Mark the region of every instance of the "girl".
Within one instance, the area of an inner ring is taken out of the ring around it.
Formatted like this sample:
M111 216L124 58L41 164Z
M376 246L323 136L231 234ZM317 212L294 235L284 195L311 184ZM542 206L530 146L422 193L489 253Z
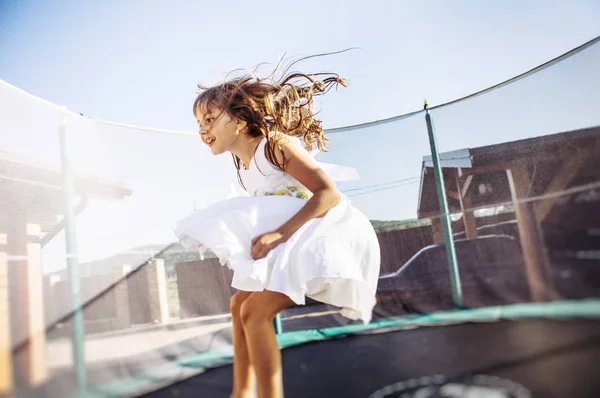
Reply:
M199 125L201 138L214 155L231 152L239 182L247 193L245 197L231 198L202 210L179 222L175 232L182 241L193 244L201 250L211 249L233 272L232 286L238 290L231 299L234 357L232 398L252 397L255 383L261 398L281 397L283 393L281 373L281 357L272 322L277 313L294 304L304 304L306 296L341 308L342 315L353 320L370 321L375 296L380 260L380 251L376 235L368 219L350 204L337 189L332 177L345 169L316 162L310 152L314 149L325 151L326 141L320 121L313 115L313 97L325 93L334 86L347 84L334 74L291 74L279 80L262 80L254 76L238 78L203 90L194 102L193 111Z

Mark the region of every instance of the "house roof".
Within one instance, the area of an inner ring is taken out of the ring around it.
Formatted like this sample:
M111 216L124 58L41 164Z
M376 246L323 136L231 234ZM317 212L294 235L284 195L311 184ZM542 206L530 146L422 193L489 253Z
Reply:
M489 207L513 201L505 170L524 166L529 172L532 181L528 191L528 197L542 195L557 187L556 178L567 165L577 166L577 170L562 189L572 186L580 186L587 183L600 181L600 126L493 145L465 149L440 154L442 168L450 213L462 211L458 192L469 197L471 208ZM440 214L436 183L430 156L425 156L422 163L421 185L418 203L418 217L424 218Z
M65 206L62 185L62 174L59 168L46 164L35 162L0 150L0 200L3 204L0 208L0 225L13 225L16 220L39 224L46 230L56 224L56 216L65 213ZM133 193L117 182L102 179L96 176L77 174L74 178L74 184L75 196L85 198L120 199Z

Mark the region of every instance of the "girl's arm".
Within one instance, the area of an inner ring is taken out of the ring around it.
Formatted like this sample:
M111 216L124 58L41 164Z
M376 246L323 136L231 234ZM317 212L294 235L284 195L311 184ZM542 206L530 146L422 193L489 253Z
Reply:
M307 202L300 211L275 231L253 238L251 254L256 259L265 257L271 249L290 238L300 227L313 218L323 217L330 209L339 203L341 195L334 183L319 166L312 156L301 150L292 143L283 139L281 143L276 146L275 153L278 162L282 161L282 150L286 156L285 171L310 190L313 195Z

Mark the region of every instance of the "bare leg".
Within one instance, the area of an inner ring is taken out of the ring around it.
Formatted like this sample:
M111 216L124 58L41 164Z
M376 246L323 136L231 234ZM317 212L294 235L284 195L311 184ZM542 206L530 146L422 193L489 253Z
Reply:
M254 371L249 357L246 340L240 314L243 302L250 296L252 292L239 291L232 296L230 302L230 306L232 318L232 333L234 354L233 361L233 390L231 398L250 398L254 397Z
M269 291L253 292L242 304L241 315L250 361L255 369L259 398L278 398L283 397L283 389L281 365L281 356L272 322L277 313L294 303L290 298L280 293Z

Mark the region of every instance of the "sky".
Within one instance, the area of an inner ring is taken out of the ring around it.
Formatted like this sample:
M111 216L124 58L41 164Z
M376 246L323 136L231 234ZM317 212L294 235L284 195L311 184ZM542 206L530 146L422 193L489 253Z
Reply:
M383 119L421 109L425 97L432 107L472 93L533 68L599 35L600 3L596 1L393 1L216 2L185 0L176 1L83 1L0 0L0 80L38 97L94 119L191 133L187 135L160 133L115 127L75 118L69 121L69 147L75 169L122 183L134 193L128 198L119 202L94 201L80 216L81 250L91 258L143 244L166 242L173 238L170 227L175 220L223 198L234 178L230 157L211 157L195 134L196 124L190 109L199 84L215 84L236 68L251 70L263 62L275 65L283 55L292 58L353 48L342 54L308 60L296 68L308 72L332 71L348 79L351 85L320 98L317 103L325 129ZM598 44L558 65L489 94L432 112L441 151L447 151L491 144L599 124L600 48ZM395 122L330 135L330 151L317 158L358 168L361 180L339 184L370 219L415 219L422 157L430 154L423 114ZM1 85L0 150L57 165L59 113L53 108Z

